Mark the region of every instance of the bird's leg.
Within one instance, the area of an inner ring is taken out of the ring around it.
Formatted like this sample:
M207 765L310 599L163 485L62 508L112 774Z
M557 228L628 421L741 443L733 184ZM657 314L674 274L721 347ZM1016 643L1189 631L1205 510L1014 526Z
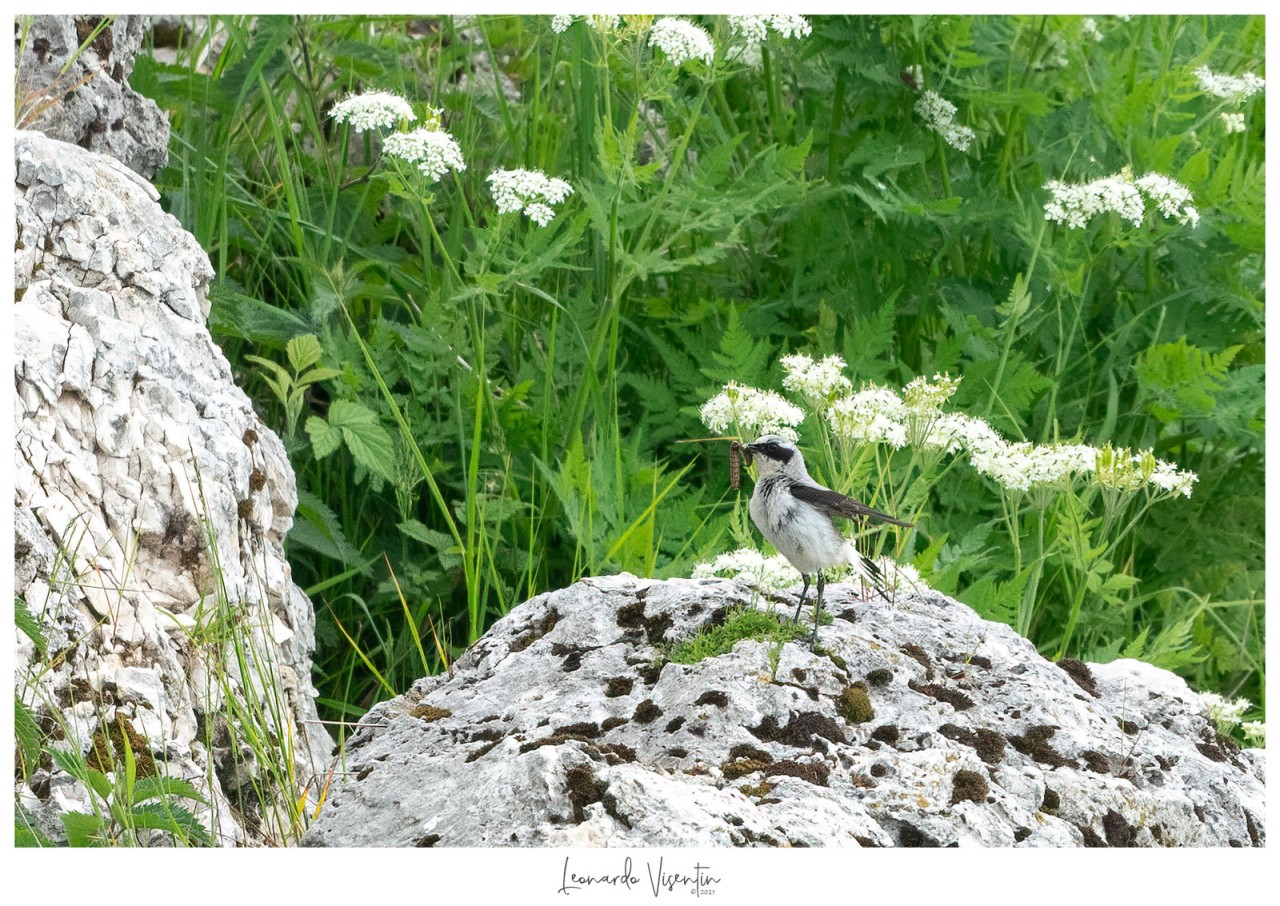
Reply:
M798 622L800 617L800 612L802 607L805 602L810 584L810 576L807 574L802 574L803 584L802 592L795 614L793 618L793 622Z
M819 616L821 612L823 604L823 594L825 582L823 573L820 569L817 573L816 588L816 597L814 607L814 620L813 629L811 637L811 643L816 643L817 639Z

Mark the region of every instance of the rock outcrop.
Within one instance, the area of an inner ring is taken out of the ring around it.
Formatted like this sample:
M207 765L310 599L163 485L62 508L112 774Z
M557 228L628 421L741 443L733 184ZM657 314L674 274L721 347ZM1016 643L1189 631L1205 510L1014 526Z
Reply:
M331 755L332 741L317 720L310 666L314 629L313 606L293 582L281 545L297 504L294 477L280 440L261 423L205 326L211 263L192 237L159 208L155 188L114 159L30 132L16 133L17 226L15 331L17 604L35 616L45 647L19 634L16 692L53 746L85 756L104 773L119 768L125 738L154 772L185 778L212 800L199 815L222 844L282 843L299 830L293 807ZM46 755L18 784L17 799L44 834L59 837L61 812L90 812L89 792Z
M170 123L155 103L132 89L128 81L145 34L147 16L123 15L109 17L91 16L37 16L19 19L15 41L18 54L15 88L17 94L19 127L37 130L50 137L114 157L144 177L151 178L166 162Z
M1265 841L1264 756L1220 738L1183 680L1131 659L1104 665L1048 662L1010 628L980 619L969 607L934 592L863 604L842 585L827 589L834 622L822 628L819 647L742 640L728 652L687 666L663 661L665 647L723 619L731 606L772 606L730 580L643 580L624 575L587 581L525 602L502 619L444 675L421 679L407 695L373 708L346 747L341 780L303 842L310 845L729 846L1251 846Z

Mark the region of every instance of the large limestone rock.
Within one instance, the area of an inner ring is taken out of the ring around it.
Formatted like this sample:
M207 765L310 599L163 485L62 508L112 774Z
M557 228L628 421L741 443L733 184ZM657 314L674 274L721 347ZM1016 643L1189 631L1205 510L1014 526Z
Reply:
M159 207L154 188L114 159L28 131L16 135L17 226L15 331L16 423L16 593L49 642L45 653L19 634L16 690L56 746L86 754L104 771L119 765L123 737L143 750L150 769L186 778L213 800L201 815L223 843L284 842L295 829L287 814L330 757L332 741L317 720L310 669L314 627L313 606L293 582L280 546L297 504L294 477L281 443L259 420L205 326L211 265L196 241ZM61 811L90 811L89 792L46 758L16 793L45 834L59 834Z
M1095 665L1050 663L1008 627L982 620L968 607L935 592L862 604L842 585L827 589L834 622L821 630L820 647L741 640L729 653L688 666L662 662L662 647L719 620L732 605L770 606L742 586L724 580L643 580L623 575L589 580L527 601L498 622L447 674L421 680L404 696L373 708L347 747L341 781L303 842L314 845L504 845L1191 846L1262 845L1265 831L1262 752L1240 751L1217 735L1182 679L1134 660Z
M146 31L146 17L137 15L108 16L108 25L98 30L103 16L48 16L18 17L15 46L19 54L15 84L19 127L36 129L53 138L76 144L86 149L110 155L147 179L167 163L168 119L153 101L138 94L127 82Z

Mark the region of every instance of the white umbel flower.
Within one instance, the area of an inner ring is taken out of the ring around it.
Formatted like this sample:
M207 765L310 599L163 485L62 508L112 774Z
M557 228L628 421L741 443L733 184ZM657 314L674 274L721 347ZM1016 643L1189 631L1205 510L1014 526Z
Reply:
M1234 113L1224 112L1220 115L1224 130L1228 134L1241 133L1246 131L1246 118L1244 113Z
M460 147L450 134L441 130L420 128L407 133L399 133L388 136L383 144L384 153L410 163L414 163L430 182L438 182L450 169L460 172L467 169Z
M885 443L895 448L901 448L907 444L907 434L905 425L906 411L902 401L896 393L888 388L872 385L848 397L836 401L829 412L829 421L836 434L858 443Z
M601 32L605 32L617 29L621 21L621 16L614 14L596 14L583 17L592 27ZM574 15L561 15L552 16L550 27L555 34L562 34L569 28L578 17Z
M1083 184L1070 184L1055 180L1050 181L1043 187L1051 193L1051 199L1044 207L1046 220L1064 224L1071 229L1083 229L1093 217L1112 211L1136 226L1140 226L1145 215L1145 206L1128 170Z
M710 578L717 577L730 578L748 583L762 591L777 591L789 588L798 583L801 578L799 572L780 555L765 556L760 552L747 547L729 553L718 555L713 562L696 564L693 571L693 578Z
M1086 17L1082 23L1082 32L1085 37L1091 38L1096 42L1101 42L1104 36L1100 29L1096 20L1091 17Z
M1264 722L1258 721L1245 721L1240 725L1244 734L1246 744L1252 747L1264 747L1266 738L1266 727Z
M1240 698L1229 700L1216 693L1210 692L1202 692L1199 696L1203 709L1224 735L1242 722L1243 715L1250 709L1251 703L1248 699Z
M728 20L732 33L741 38L744 45L757 45L765 41L769 30L777 31L783 38L806 37L812 33L812 27L808 19L799 15L729 15Z
M660 49L674 66L681 66L688 61L697 59L709 66L713 61L715 53L714 43L706 30L685 19L674 17L665 17L656 22L650 31L649 44Z
M354 132L361 133L377 129L390 129L402 120L412 122L416 117L409 103L394 93L379 91L349 96L331 109L330 116L339 123L347 123Z
M817 405L825 406L836 396L852 389L852 382L842 373L847 364L839 355L828 355L816 363L809 355L795 354L781 358L780 362L784 369L783 388L799 394Z
M954 122L957 109L955 105L943 98L934 90L924 90L915 106L916 113L924 120L927 127L940 135L946 143L963 152L967 151L977 134L972 129Z
M541 170L512 169L495 171L486 178L500 213L513 213L522 212L540 226L546 226L554 216L553 206L559 204L573 192L572 186L562 179L549 177Z
M1182 224L1189 224L1194 228L1198 223L1200 215L1197 210L1191 203L1192 195L1189 189L1176 180L1162 174L1152 172L1145 175L1137 180L1135 184L1150 199L1155 202L1161 214L1168 218L1175 219Z
M1202 66L1193 72L1202 91L1224 100L1238 107L1255 94L1260 93L1263 89L1266 81L1250 72L1235 76L1214 73L1206 66Z
M700 411L701 420L713 433L722 434L735 430L750 440L764 434L776 434L794 440L798 437L795 429L803 420L804 412L775 392L761 390L730 381L722 391L703 405Z
M559 34L564 33L573 23L577 17L573 15L557 14L552 17L550 25L552 32Z

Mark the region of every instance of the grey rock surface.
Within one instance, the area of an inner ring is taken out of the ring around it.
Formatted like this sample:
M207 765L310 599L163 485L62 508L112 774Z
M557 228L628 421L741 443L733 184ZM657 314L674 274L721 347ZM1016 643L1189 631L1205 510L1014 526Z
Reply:
M145 34L146 17L138 15L111 16L108 25L93 35L103 16L34 16L25 34L20 18L15 37L17 72L15 81L19 128L35 129L50 137L114 157L144 177L151 178L166 162L170 123L156 104L133 90L127 82Z
M444 674L421 679L409 693L373 708L347 746L329 801L302 843L331 846L755 846L1260 846L1265 839L1264 754L1239 750L1216 734L1185 681L1136 660L1099 665L1049 663L1007 626L985 621L967 606L932 591L895 601L857 602L844 585L827 588L834 621L821 629L819 647L742 640L728 653L687 666L662 661L663 647L718 622L733 605L772 607L747 588L726 580L644 580L625 575L589 580L530 600L511 611Z
M49 643L45 657L20 633L15 676L18 694L65 748L89 754L122 720L143 740L154 763L207 791L213 775L213 807L202 815L226 845L282 840L287 820L255 809L245 785L291 771L300 784L270 808L287 808L326 764L333 744L317 719L310 669L315 617L309 600L293 582L281 545L297 504L294 477L280 440L260 422L206 328L210 263L191 235L159 207L153 187L114 159L28 131L16 133L16 303L14 307L16 454L16 595L38 621ZM18 783L18 799L52 835L60 832L59 812L90 810L87 790L47 764L30 783ZM248 723L279 741L271 763L243 747Z

